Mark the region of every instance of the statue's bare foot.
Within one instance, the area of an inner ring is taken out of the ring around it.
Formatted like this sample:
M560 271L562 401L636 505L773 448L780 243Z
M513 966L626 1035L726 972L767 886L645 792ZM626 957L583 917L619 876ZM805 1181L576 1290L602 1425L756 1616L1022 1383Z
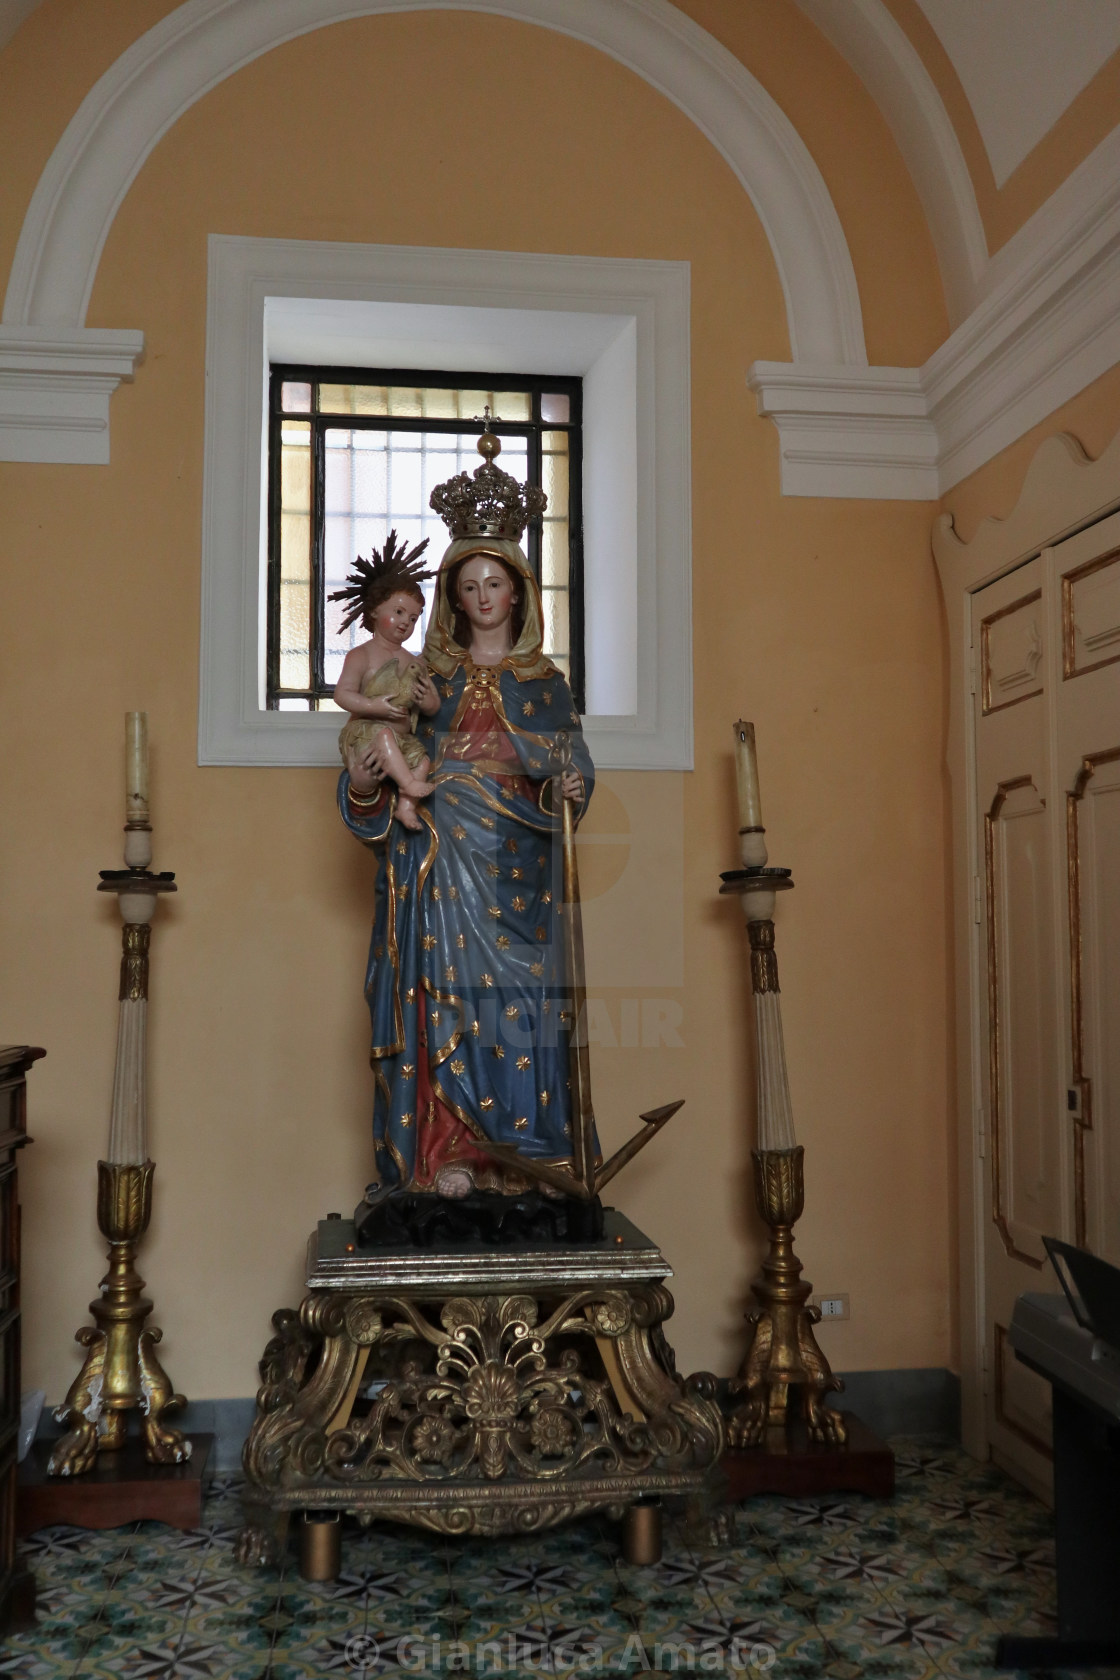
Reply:
M425 780L421 776L399 784L401 790L409 800L423 799L430 796L435 790L435 785Z
M423 826L417 814L412 798L401 791L398 797L396 812L397 820L408 829L419 832Z

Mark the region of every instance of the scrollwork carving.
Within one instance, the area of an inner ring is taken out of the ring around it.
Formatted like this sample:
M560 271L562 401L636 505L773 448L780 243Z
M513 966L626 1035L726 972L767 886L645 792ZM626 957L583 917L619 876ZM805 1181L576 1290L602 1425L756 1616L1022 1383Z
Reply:
M672 1310L671 1295L660 1283L580 1289L539 1299L525 1293L429 1298L382 1291L307 1299L298 1313L280 1313L261 1368L264 1381L244 1460L254 1499L303 1504L331 1492L359 1514L371 1508L446 1533L528 1531L633 1497L653 1476L685 1490L698 1485L723 1448L722 1422L711 1396L677 1378L658 1326ZM617 1350L617 1368L607 1374L595 1338L608 1337ZM365 1387L367 1396L348 1412L353 1394Z

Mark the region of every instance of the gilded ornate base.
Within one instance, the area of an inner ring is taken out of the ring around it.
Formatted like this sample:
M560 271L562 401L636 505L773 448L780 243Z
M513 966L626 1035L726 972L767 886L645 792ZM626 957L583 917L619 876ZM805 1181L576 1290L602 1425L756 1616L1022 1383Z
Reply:
M362 1520L395 1519L447 1534L533 1532L601 1508L620 1516L641 1494L682 1494L701 1502L725 1441L712 1378L679 1379L661 1327L673 1310L664 1258L627 1221L612 1213L601 1243L500 1254L501 1281L494 1278L495 1253L444 1250L442 1283L430 1270L431 1254L412 1264L405 1254L357 1259L350 1276L327 1256L312 1285L299 1311L282 1310L273 1317L277 1333L265 1351L256 1419L245 1447L246 1519L238 1554L245 1563L278 1562L293 1511L343 1509ZM328 1249L344 1251L348 1225L322 1223Z
M99 1451L115 1451L125 1443L128 1411L139 1409L147 1461L159 1464L182 1463L190 1457L190 1442L162 1421L165 1414L186 1403L174 1390L154 1351L162 1335L161 1329L144 1326L154 1304L142 1296L144 1284L134 1265L138 1244L150 1221L153 1162L136 1166L98 1162L98 1224L109 1243L109 1269L101 1284L101 1295L89 1305L97 1328L82 1327L74 1338L88 1350L81 1369L54 1416L69 1429L52 1450L48 1473L59 1476L78 1475L93 1468Z
M786 1428L790 1386L795 1386L802 1396L806 1429L812 1442L843 1445L847 1433L842 1415L824 1404L827 1393L843 1389L816 1343L813 1327L821 1317L818 1309L807 1304L813 1286L801 1278L801 1264L793 1251L793 1226L802 1213L804 1200L803 1149L751 1151L758 1212L770 1228L770 1250L752 1287L760 1306L747 1316L753 1331L748 1351L730 1392L746 1396L727 1421L729 1443L736 1448L762 1445L768 1429Z

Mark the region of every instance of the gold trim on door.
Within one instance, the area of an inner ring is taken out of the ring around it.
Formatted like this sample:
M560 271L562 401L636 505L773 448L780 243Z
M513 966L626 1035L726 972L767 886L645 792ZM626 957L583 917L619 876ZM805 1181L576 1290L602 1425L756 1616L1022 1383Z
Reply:
M1077 666L1074 615L1074 585L1105 566L1120 562L1120 547L1098 557L1063 575L1061 580L1062 606L1063 681L1084 675L1120 660L1120 651L1088 665Z
M985 879L987 922L987 977L989 1056L989 1102L991 1154L992 1218L1008 1255L1041 1270L1044 1261L1015 1247L1002 1205L1000 1012L995 883L995 825L1003 804L1010 793L1029 787L1036 787L1030 774L998 783L995 796L984 820Z
M1010 700L992 704L991 694L990 631L991 625L1032 603L1041 600L1041 589L1037 589L982 619L980 626L982 715L986 716L1003 710L1043 693L1043 684Z
M1098 766L1120 760L1120 747L1085 756L1073 788L1066 796L1067 873L1069 917L1071 1021L1071 1085L1078 1089L1080 1113L1074 1117L1075 1243L1084 1248L1087 1238L1087 1216L1085 1174L1085 1133L1092 1129L1092 1085L1084 1070L1083 985L1079 828L1078 807Z

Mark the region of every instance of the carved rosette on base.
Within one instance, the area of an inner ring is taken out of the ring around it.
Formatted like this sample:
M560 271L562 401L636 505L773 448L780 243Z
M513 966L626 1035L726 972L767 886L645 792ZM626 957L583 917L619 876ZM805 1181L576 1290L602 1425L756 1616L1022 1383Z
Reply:
M262 1360L257 1416L244 1451L246 1524L238 1549L243 1562L278 1562L292 1511L305 1508L346 1510L364 1522L383 1517L450 1534L533 1532L601 1508L620 1516L643 1493L679 1493L701 1504L725 1438L712 1378L679 1379L662 1328L674 1305L662 1278L621 1277L604 1253L600 1279L563 1281L561 1263L547 1281L524 1253L502 1257L509 1281L488 1289L468 1276L441 1288L426 1280L341 1291L313 1287L297 1313L286 1309L273 1316L276 1333ZM575 1271L588 1272L586 1248ZM456 1255L446 1254L448 1272L456 1270Z

